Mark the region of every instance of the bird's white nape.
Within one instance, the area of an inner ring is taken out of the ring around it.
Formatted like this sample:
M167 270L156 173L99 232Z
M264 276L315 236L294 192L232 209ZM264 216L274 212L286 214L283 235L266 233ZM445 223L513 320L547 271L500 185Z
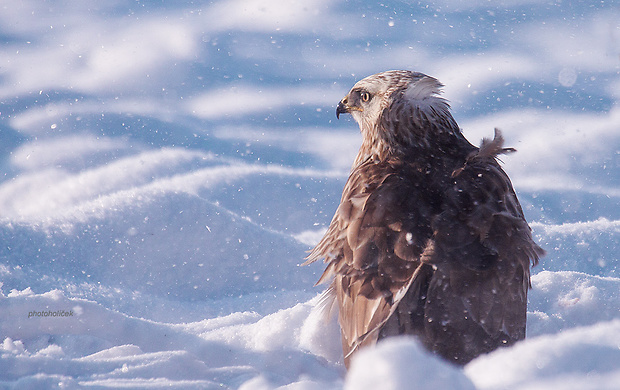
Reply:
M434 97L439 97L437 96L441 94L443 85L437 79L427 76L426 76L416 81L411 83L406 89L403 94L406 99L411 100L422 100Z

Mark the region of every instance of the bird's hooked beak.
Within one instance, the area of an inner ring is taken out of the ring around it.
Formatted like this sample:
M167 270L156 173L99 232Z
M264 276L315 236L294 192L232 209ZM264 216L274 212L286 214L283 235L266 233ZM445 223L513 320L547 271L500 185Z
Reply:
M337 119L339 119L340 114L345 113L349 113L349 108L346 103L347 98L345 96L345 98L341 100L338 104L336 111L336 112Z
M359 107L353 105L349 105L349 100L347 95L346 97L342 99L339 103L337 107L336 112L337 119L339 119L339 115L343 113L351 113L351 111L363 111L363 109Z

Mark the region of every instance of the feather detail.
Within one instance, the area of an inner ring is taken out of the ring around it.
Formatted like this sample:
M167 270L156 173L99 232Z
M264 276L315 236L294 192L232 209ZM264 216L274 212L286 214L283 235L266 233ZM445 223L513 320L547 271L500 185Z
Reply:
M504 139L501 132L498 128L494 128L494 136L493 140L486 137L482 139L480 148L469 155L466 160L463 166L454 170L451 175L452 177L456 177L464 170L468 163L470 163L476 160L492 158L496 158L501 154L506 154L516 152L516 149L512 148L504 148Z

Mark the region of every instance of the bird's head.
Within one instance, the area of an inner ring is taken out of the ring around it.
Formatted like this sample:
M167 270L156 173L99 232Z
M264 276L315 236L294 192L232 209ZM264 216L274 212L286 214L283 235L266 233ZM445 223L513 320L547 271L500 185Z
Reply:
M432 104L431 100L445 101L439 97L443 85L436 79L421 73L401 70L392 70L369 76L357 82L346 96L339 102L336 112L337 117L344 113L350 113L358 123L364 122L375 123L382 111L391 106L394 101L406 101L412 105L420 106Z
M460 132L450 113L447 101L439 96L443 85L436 79L421 73L401 70L393 70L376 74L360 80L339 103L336 110L337 117L344 113L349 113L359 125L367 147L374 149L369 153L406 148L413 146L428 146L429 138L441 132Z

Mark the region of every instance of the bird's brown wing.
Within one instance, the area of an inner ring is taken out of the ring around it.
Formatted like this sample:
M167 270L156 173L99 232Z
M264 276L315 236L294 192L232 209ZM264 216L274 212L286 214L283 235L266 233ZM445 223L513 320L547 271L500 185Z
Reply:
M350 354L360 346L375 342L381 328L393 312L413 281L421 263L418 261L431 234L430 219L433 213L432 196L422 183L425 178L424 173L419 173L419 180L411 176L412 169L407 169L408 174L404 175L403 167L386 162L378 163L368 161L353 170L345 187L340 205L324 238L311 253L308 261L324 258L328 264L320 282L333 278L332 285L329 290L334 293L338 304L344 354L346 363Z
M428 288L425 312L425 330L427 346L447 358L463 364L482 353L488 352L504 344L510 344L525 337L527 292L530 285L530 263L536 264L545 251L533 242L530 230L509 179L495 159L496 153L503 152L501 134L493 141L488 141L468 159L464 166L454 172L453 183L445 192L442 210L432 221L433 237L431 242L432 250L428 250L423 261L434 266L436 270Z

